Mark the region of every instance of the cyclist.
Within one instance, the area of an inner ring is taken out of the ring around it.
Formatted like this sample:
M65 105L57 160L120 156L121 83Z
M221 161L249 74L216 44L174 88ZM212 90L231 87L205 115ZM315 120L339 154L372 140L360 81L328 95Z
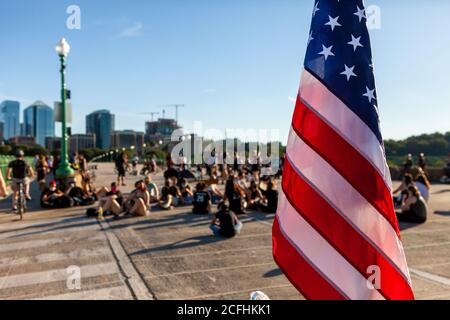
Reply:
M15 156L16 156L16 160L11 161L8 166L7 175L8 180L12 180L11 186L13 191L12 202L12 207L13 211L17 211L17 200L19 189L19 184L21 183L23 184L25 196L27 200L31 200L29 193L29 187L30 183L29 178L33 177L34 173L32 168L24 159L24 152L21 150L17 150Z

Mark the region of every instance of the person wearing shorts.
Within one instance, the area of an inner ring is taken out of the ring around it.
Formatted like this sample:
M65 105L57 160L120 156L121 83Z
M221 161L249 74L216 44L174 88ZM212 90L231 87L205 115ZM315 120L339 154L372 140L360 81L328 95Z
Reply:
M11 186L13 191L12 202L12 207L13 211L17 211L17 200L19 189L19 185L23 184L24 188L25 196L27 200L31 200L29 193L29 186L30 182L29 178L33 177L34 173L32 168L24 159L24 153L21 149L16 152L16 159L12 161L8 164L7 179L12 181Z

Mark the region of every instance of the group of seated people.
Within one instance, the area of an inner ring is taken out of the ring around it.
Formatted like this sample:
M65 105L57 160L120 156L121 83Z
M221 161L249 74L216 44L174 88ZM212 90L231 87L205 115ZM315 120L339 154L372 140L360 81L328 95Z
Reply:
M83 179L82 187L77 187L75 181L69 183L69 185L65 187L54 180L50 181L47 187L43 188L40 198L40 204L42 208L47 209L67 208L75 206L88 206L93 204L97 201L98 197L94 187L89 177L86 175Z
M394 204L400 209L397 213L398 222L422 223L426 222L428 209L427 202L429 201L431 185L423 171L419 170L419 172L415 177L410 173L405 173L401 184L394 192Z

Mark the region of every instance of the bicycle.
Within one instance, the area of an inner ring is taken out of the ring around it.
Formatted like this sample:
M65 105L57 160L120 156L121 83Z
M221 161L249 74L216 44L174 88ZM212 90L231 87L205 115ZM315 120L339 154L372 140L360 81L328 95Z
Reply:
M17 214L19 214L20 218L20 220L23 220L23 215L25 214L26 210L26 198L24 188L24 183L22 182L18 182L18 189L19 187L17 206Z

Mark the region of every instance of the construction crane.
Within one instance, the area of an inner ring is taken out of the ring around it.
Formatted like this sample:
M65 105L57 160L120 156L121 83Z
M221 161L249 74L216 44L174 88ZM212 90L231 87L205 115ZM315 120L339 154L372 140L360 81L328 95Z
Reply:
M159 112L149 112L147 113L140 113L138 114L145 115L150 115L151 117L151 122L155 121L154 120L154 116L157 115L159 115Z
M179 108L182 108L186 106L183 104L173 104L171 105L165 105L160 107L167 108L175 108L175 119L178 126L178 116ZM165 110L163 110L163 111L165 115Z

